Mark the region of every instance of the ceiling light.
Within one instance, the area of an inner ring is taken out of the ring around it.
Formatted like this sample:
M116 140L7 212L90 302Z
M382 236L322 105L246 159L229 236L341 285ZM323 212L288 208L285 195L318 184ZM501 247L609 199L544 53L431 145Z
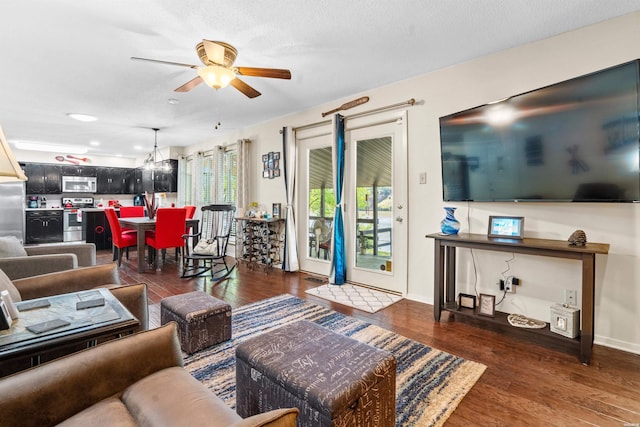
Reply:
M149 154L147 158L144 162L145 169L152 171L152 181L156 182L155 181L155 171L163 171L167 172L171 170L171 167L168 162L165 162L160 151L158 150L157 141L157 133L160 128L151 128L154 132L154 146L153 151ZM157 162L160 161L160 163Z
M177 99L173 98L169 98L167 101L169 104L174 105L180 104L178 103L181 102Z
M227 68L215 65L209 65L211 66L202 67L198 68L198 74L204 81L207 85L213 88L218 89L228 86L231 81L236 78L235 73L231 70Z
M86 147L67 145L61 145L27 141L11 141L16 148L21 150L34 151L41 151L53 153L78 154L84 154L88 152L88 150Z
M90 141L89 145L90 144L92 146L99 146L100 144L100 142L98 141Z
M79 113L67 113L67 116L75 120L81 121L84 122L92 122L97 120L97 117L85 114Z

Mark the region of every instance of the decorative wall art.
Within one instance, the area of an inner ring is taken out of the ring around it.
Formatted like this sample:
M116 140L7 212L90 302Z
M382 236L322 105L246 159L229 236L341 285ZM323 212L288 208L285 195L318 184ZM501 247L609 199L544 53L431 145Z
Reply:
M279 159L280 161L280 152L271 152L262 155L263 171L263 178L267 178L271 179L280 176Z

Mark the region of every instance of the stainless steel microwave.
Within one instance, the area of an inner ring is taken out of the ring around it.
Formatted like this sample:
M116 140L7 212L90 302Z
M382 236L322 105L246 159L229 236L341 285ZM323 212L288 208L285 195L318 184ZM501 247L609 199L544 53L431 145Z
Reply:
M83 192L88 193L96 193L97 189L97 177L65 176L62 176L62 192L70 192L79 193Z

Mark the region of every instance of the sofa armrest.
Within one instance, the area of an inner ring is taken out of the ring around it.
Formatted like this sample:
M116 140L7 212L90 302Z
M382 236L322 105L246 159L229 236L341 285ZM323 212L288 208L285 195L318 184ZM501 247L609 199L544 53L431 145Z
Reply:
M77 256L72 253L61 253L59 254L52 254L28 256L0 258L0 269L4 271L7 276L12 280L38 275L77 268L78 266Z
M0 410L3 425L39 426L57 424L108 397L120 395L127 387L155 372L175 366L183 366L182 355L177 334L177 327L173 321L162 327L107 342L97 346L4 378L0 380Z
M18 290L23 300L39 298L58 294L82 291L109 284L121 284L116 263L111 263L102 265L73 269L13 280L13 283Z
M96 265L96 248L94 243L71 243L73 244L55 245L29 246L25 246L25 250L29 256L35 255L54 254L71 253L76 255L79 268L80 267L84 267Z
M135 332L147 330L149 326L148 304L147 297L147 286L143 283L127 285L111 285L99 286L110 290L113 295L128 309L130 313L134 315L139 320L140 326Z

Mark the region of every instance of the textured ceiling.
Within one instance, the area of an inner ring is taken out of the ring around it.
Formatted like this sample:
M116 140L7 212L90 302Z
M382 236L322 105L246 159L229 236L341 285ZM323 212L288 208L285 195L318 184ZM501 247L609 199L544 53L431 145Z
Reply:
M233 129L252 125L501 50L551 36L640 9L640 0L407 0L400 2L352 0L209 1L141 0L1 0L0 53L0 123L8 139L86 145L92 140L102 143L88 154L119 154L136 157L151 150L154 126L160 128L158 143L159 147L192 145ZM263 94L252 100L230 87L215 91L202 84L186 94L172 91L195 76L193 69L129 60L135 56L200 65L194 47L203 38L226 41L238 48L237 66L288 68L292 73L292 81L250 77L242 79ZM80 124L65 116L73 111L98 116L98 122ZM166 102L170 97L180 101L175 106Z

